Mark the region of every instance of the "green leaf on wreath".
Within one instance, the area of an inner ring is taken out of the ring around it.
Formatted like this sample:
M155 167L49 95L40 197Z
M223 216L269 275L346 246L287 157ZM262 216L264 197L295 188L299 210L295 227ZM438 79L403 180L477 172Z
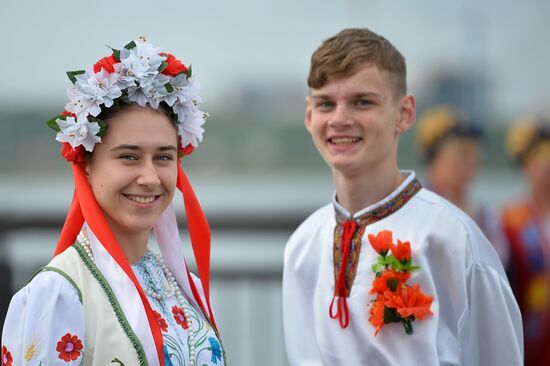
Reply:
M113 55L114 59L118 62L120 62L120 50L113 48L109 46L108 47L113 51Z
M130 50L136 47L136 43L133 41L131 41L131 42L124 46L124 48Z
M172 93L174 90L173 86L169 83L168 83L164 85L166 89L166 90L168 93Z
M56 121L58 119L62 119L61 116L57 116L47 121L46 125L55 131L58 132L62 131L61 130Z
M168 67L168 63L165 61L163 61L159 67L158 70L159 73L163 73L161 72L163 71Z
M101 137L105 135L108 125L107 123L100 119L95 117L91 117L90 119L89 117L90 122L97 122L100 127L100 129L97 135Z
M74 85L75 84L77 80L76 81L76 76L85 73L85 70L78 70L74 71L69 71L66 73L68 77L71 81Z

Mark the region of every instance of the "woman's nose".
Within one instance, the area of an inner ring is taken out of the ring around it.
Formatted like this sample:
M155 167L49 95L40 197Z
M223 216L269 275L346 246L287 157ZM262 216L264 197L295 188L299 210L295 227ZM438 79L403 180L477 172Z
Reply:
M137 184L145 186L156 186L161 184L160 179L155 166L154 166L153 162L145 162L140 168L139 177L138 175Z

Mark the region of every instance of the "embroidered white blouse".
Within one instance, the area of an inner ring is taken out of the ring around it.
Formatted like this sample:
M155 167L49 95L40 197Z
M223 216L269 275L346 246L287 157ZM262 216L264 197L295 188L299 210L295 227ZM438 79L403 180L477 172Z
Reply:
M442 198L423 188L411 197L403 198L403 193L415 180L415 172L405 172L407 177L401 186L386 198L354 215L353 220L376 210L389 212L366 226L358 255L356 272L347 302L350 320L348 328L343 328L328 314L335 287L333 246L337 212L351 219L350 214L334 200L311 215L293 234L286 245L283 281L283 307L285 343L290 364L294 366L325 365L367 365L371 366L394 365L420 366L453 365L483 366L492 365L521 365L523 361L523 345L520 313L499 259L494 249L473 221L457 208ZM367 239L368 234L375 235L383 230L392 230L394 240L410 241L413 263L422 267L419 271L413 272L408 282L419 284L423 292L434 297L430 308L435 315L413 321L413 334L407 335L401 323L385 324L375 338L375 328L369 321L369 306L375 295L368 295L375 277L372 268L378 256ZM405 204L392 213L393 208L404 200Z
M2 358L7 361L12 360L12 365L80 365L85 338L85 326L83 308L75 289L66 278L55 272L47 271L39 274L13 297L7 314L2 336ZM194 357L196 365L224 365L225 361L219 339L204 315L186 300L184 304L179 304L174 296L161 301L148 296L151 305L157 316L163 337L166 366L188 365L190 354L189 333L193 332L196 349ZM146 253L132 268L143 288L162 294L167 286L167 279L153 254ZM192 318L192 329L188 329L182 306ZM196 285L200 287L200 281L195 278ZM71 337L63 337L69 333ZM10 363L2 361L2 365Z

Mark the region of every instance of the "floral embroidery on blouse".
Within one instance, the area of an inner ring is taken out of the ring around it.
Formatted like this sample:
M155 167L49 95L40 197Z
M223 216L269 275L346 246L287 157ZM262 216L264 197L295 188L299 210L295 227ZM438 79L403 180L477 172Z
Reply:
M74 336L68 333L62 337L60 341L58 341L56 349L59 353L59 358L64 360L66 362L70 362L71 360L75 360L81 355L81 351L83 347L81 340L75 334Z
M12 366L13 359L11 354L8 350L6 346L2 346L1 357L1 365L4 366Z
M153 312L157 320L158 324L160 328L163 332L166 332L168 327L166 320L162 317L162 315L156 311L153 310Z
M184 310L179 307L174 305L172 308L172 312L177 323L183 327L183 329L187 329L188 328L187 321L185 317L185 315L183 311Z
M215 364L216 364L219 359L221 362L222 353L220 344L217 339L213 338L214 337L209 337L208 340L210 344L211 352L212 352L211 361Z
M156 257L148 251L138 262L131 265L143 288L161 295L161 299L154 297L148 297L154 310L159 325L163 330L163 324L166 323L166 330L162 332L164 347L164 360L165 366L186 366L191 358L196 365L225 365L225 359L223 349L214 331L200 310L195 309L185 298L183 304L179 303L175 296L167 296L166 290L168 281ZM194 338L195 352L191 353L191 343ZM188 322L187 316L190 317L191 322Z
M27 363L33 359L35 355L39 353L40 352L39 348L40 344L40 339L38 335L33 336L30 341L28 346L25 351L25 356L24 356Z

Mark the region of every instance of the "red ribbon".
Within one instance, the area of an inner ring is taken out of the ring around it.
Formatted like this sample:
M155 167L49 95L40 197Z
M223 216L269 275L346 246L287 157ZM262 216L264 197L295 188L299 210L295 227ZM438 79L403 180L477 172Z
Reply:
M134 284L142 301L155 344L160 365L164 366L164 355L162 335L159 325L147 298L140 285L104 216L102 210L97 202L89 184L83 166L73 161L72 169L75 186L75 193L55 251L54 256L61 253L73 244L85 221L108 252L124 271ZM207 312L196 287L189 273L187 273L193 294L202 311L208 315L213 326L217 331L210 305L209 288L210 248L210 230L206 219L195 195L179 163L178 172L177 187L183 194L189 231L198 269L206 300Z
M348 220L343 223L342 243L341 246L342 257L335 287L334 295L329 308L329 314L332 319L338 319L339 323L342 328L346 328L349 324L349 313L347 305L347 301L345 281L345 277L349 253L353 236L358 226L357 222L353 220ZM335 300L337 300L337 309L334 313L334 308Z

